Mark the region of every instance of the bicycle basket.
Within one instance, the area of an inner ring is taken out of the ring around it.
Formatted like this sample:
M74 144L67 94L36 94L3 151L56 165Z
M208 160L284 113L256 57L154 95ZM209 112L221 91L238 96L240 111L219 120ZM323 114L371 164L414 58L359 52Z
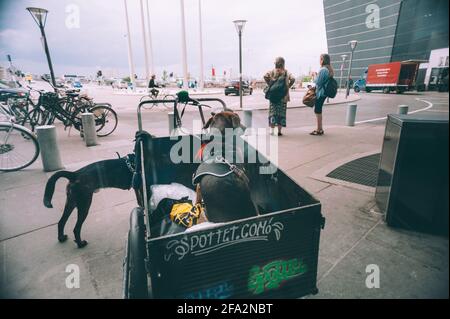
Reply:
M45 106L46 105L50 104L53 105L56 103L58 103L59 99L57 94L52 92L46 92L41 95L39 99L41 104Z

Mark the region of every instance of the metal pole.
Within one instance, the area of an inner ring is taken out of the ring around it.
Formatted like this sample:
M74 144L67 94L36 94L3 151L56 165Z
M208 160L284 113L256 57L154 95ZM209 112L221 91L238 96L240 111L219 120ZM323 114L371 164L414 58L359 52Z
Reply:
M182 37L182 57L183 77L184 79L183 84L183 88L186 89L188 88L188 83L189 79L188 78L187 57L186 38L185 23L184 4L184 0L180 0L181 13L181 17Z
M149 49L149 53L150 59L149 57L150 63L150 70L152 75L155 74L154 68L153 51L152 39L151 32L150 18L149 9L149 5L148 0L147 0L146 5L147 3L147 13L148 31L148 37Z
M342 86L342 81L344 69L344 65L345 61L343 61L341 65L341 73L340 77L339 90L341 90Z
M407 105L399 105L398 108L398 114L403 115L407 115L409 111L409 106Z
M242 92L243 94L242 87L242 31L239 31L239 60L240 78L239 94L240 96L240 107L242 110L243 106L243 97Z
M40 149L40 153L43 166L45 172L48 172L62 169L64 168L61 161L60 153L57 141L57 137L56 128L54 125L49 125L47 126L40 126L36 127L37 137Z
M148 55L147 46L147 40L145 28L144 11L143 0L140 0L141 18L141 22L143 37L144 54L145 62L145 70L146 78L147 82L148 82L150 78L149 69Z
M127 5L126 0L124 0L125 13L126 21L127 32L128 46L128 55L130 76L130 80L132 84L133 89L133 91L135 87L135 83L134 74L135 74L133 61L132 52L131 40L129 23Z
M356 114L357 109L357 105L355 104L349 104L347 107L346 125L349 126L355 126Z
M352 65L353 55L353 51L352 49L350 57L349 68L347 82L346 95L346 99L348 98L350 90L350 81Z
M52 84L55 88L56 87L56 83L54 73L51 59L49 51L45 33L44 28L42 25L39 25L39 26L43 40L44 48L47 59L48 64L50 71L50 73Z
M200 69L199 86L202 91L204 88L204 67L203 54L203 50L202 21L202 17L201 0L199 0L199 32L200 42L199 40L200 46Z
M97 145L97 134L95 125L95 121L94 114L88 112L88 113L81 113L82 121L83 135L85 143L88 147Z

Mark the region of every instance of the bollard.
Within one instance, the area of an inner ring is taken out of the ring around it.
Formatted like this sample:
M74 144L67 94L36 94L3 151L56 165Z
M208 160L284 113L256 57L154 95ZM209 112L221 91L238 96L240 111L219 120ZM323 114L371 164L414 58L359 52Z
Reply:
M244 117L244 123L243 123L246 128L245 133L245 135L248 135L250 130L251 130L252 126L252 110L245 110L243 111Z
M86 146L93 146L97 145L97 135L94 116L92 113L84 113L82 114L81 115L82 119L82 123L83 135Z
M349 104L347 110L347 114L346 125L349 126L355 126L355 124L357 105L355 104Z
M398 108L398 114L403 115L407 115L409 110L409 107L406 105L399 105Z
M59 170L64 168L61 161L60 154L58 146L57 141L56 127L52 125L45 125L36 127L37 137L40 149L41 158L43 166L45 172L49 172Z
M175 125L174 121L175 117L174 112L169 112L168 115L169 131L169 135L172 136L175 132Z

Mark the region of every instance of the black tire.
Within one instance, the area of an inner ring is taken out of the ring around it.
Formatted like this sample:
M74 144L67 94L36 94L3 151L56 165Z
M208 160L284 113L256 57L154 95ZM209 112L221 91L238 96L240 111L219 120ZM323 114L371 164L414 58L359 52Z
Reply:
M0 171L10 172L13 171L17 171L27 167L33 163L34 163L38 156L40 151L38 142L35 136L26 129L20 126L7 123L3 124L0 124ZM12 166L6 166L11 163L11 160L19 160L23 158L23 162ZM18 153L18 147L22 147L28 154L26 155ZM8 140L3 139L3 133L8 135ZM10 155L15 152L17 153L10 157ZM3 158L9 158L5 162Z
M145 266L146 249L145 244L145 233L144 216L141 208L135 208L132 212L130 218L130 229L128 235L128 242L127 249L128 247L127 260L125 264L126 268L127 278L125 290L125 297L128 299L143 299L148 298L148 293L147 274Z
M109 135L114 132L117 127L118 123L118 118L117 114L111 107L102 105L95 105L97 106L91 107L86 110L82 108L78 109L74 116L74 120L79 124L74 126L75 129L80 130L81 128L81 114L86 111L94 114L97 136L100 137L104 137Z
M20 124L33 132L34 132L37 126L48 125L52 124L54 120L54 118L50 112L46 110L43 110L39 108L34 108L36 109L31 110L20 123Z
M356 86L355 85L354 90L355 93L358 93L362 90L358 87L360 86Z
M176 99L176 96L171 94L168 94L164 96L163 100L164 100L163 104L166 109L171 110L172 110L174 106L173 103L168 103L165 101L174 100Z
M366 87L365 89L366 93L370 93L371 91L371 89Z

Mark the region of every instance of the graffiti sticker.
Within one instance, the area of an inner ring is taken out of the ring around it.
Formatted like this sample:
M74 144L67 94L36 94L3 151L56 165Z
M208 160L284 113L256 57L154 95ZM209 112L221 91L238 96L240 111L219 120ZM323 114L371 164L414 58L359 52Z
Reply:
M253 266L250 270L248 285L249 291L255 294L260 294L266 291L279 288L282 283L286 281L299 276L307 272L307 267L305 263L296 258L288 261L282 260L273 261L261 267L257 266Z
M226 299L230 297L232 295L233 291L233 286L227 282L223 282L214 286L195 292L187 294L184 299Z
M166 246L166 251L164 258L167 263L175 255L180 260L189 254L197 255L204 255L229 246L251 241L267 241L271 239L280 240L284 226L282 222L273 222L273 217L272 219L248 223L241 225L236 225L225 228L215 229L208 233L203 233L198 235L186 236L179 240L173 240L168 242Z

